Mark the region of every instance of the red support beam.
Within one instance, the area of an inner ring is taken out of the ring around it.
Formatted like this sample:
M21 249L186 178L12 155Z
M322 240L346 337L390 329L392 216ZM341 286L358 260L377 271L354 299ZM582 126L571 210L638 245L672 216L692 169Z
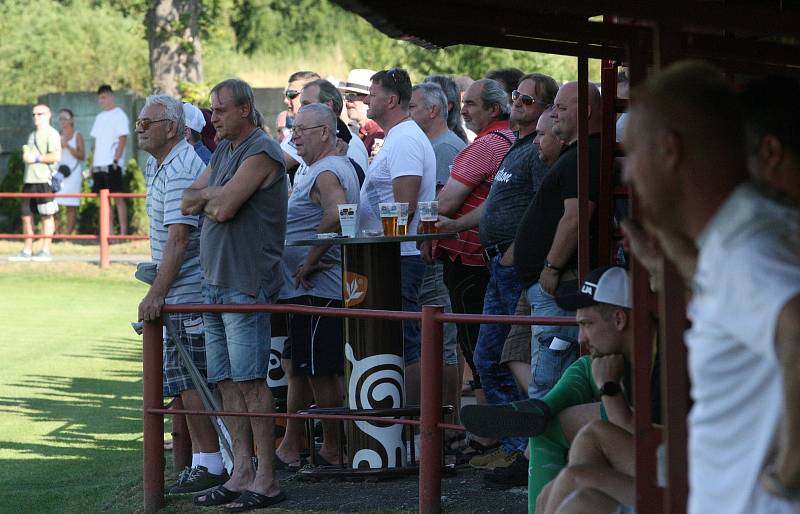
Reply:
M443 327L441 322L436 320L436 315L443 312L443 307L425 305L422 309L421 356L421 387L420 396L423 400L420 415L419 513L424 514L439 514L441 510L441 478L442 432L438 425L442 422L442 337Z
M589 137L588 128L589 121L588 90L588 58L578 56L578 167L577 171L578 175L578 209L579 227L578 250L578 266L579 276L582 280L590 270L590 253L589 232L590 226L589 199L589 150L588 141Z
M613 208L615 199L612 193L612 187L614 183L614 174L616 135L616 116L617 62L605 59L602 63L601 79L602 98L603 102L600 165L597 210L596 214L598 222L598 249L599 265L606 265L613 262L612 247L611 243L613 238L612 227Z
M152 410L163 408L162 332L162 325L160 321L144 322L143 343L143 404L144 408L143 425L143 447L144 459L143 474L144 506L145 512L150 513L156 512L163 506L164 494L164 421L163 414L153 413Z

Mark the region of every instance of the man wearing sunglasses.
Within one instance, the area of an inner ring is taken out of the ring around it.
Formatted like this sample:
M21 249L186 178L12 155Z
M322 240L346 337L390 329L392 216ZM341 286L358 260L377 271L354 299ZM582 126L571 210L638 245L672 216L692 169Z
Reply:
M373 145L376 139L383 139L385 135L383 130L377 122L367 117L367 106L364 101L369 93L371 82L370 78L376 73L372 70L366 69L352 69L349 74L346 81L339 83L339 88L342 92L345 102L348 124L353 131L358 134L366 148L368 155L372 155Z
M303 88L306 84L321 78L316 72L310 71L297 71L289 77L283 100L284 104L287 108L286 113L286 128L291 128L289 120L295 117L301 106L300 96ZM294 174L302 160L298 160L296 152L290 148L291 142L291 137L288 137L281 142L281 147L284 152L284 158L287 170L290 174L290 179L293 180Z
M440 218L439 229L461 232L479 225L480 240L489 270L489 279L484 299L483 314L510 315L514 313L524 285L514 269L514 243L520 219L539 188L547 171L533 144L538 119L548 104L552 103L558 89L556 82L549 76L535 73L523 76L512 96L510 119L518 129L517 139L506 154L495 175L487 198L481 206L457 219ZM481 325L474 355L474 361L488 404L502 404L525 398L508 369L500 364L503 349L509 330L509 326L487 324ZM521 455L528 441L523 438L504 438L498 452L471 464L493 471L484 476L488 486L504 488L527 484L527 460Z

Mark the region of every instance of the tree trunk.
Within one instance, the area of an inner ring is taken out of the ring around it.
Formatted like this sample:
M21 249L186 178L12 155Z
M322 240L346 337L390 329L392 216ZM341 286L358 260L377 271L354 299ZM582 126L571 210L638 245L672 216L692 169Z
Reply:
M174 96L178 96L178 84L183 81L198 83L203 82L202 59L202 52L199 29L200 0L151 0L146 20L150 59L150 65L153 88L156 93Z

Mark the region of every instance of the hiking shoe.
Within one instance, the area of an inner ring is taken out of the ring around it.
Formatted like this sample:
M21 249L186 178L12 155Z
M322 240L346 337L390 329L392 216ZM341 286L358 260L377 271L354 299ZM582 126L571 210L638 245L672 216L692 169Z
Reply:
M476 469L481 469L492 470L499 464L506 462L510 457L512 455L505 451L501 446L491 451L474 457L470 459L469 464L472 467Z
M18 262L29 261L33 258L31 252L27 252L23 250L17 254L8 257L8 261L14 262Z
M542 401L538 399L527 399L507 404L493 405L467 405L462 408L460 418L465 428L470 432L479 436L495 438L504 437L534 437L540 435L545 429L551 417L550 408Z
M491 471L483 475L484 484L488 487L494 489L509 489L515 487L526 487L528 483L528 475L529 461L519 452L513 452L513 458L509 460L509 465L505 467L497 467Z
M48 251L42 250L32 256L31 260L38 262L48 262L52 261L52 257L50 253Z
M226 471L219 475L211 474L205 466L197 466L192 468L186 468L181 472L175 485L169 490L168 495L186 495L204 492L213 487L226 483L230 477Z

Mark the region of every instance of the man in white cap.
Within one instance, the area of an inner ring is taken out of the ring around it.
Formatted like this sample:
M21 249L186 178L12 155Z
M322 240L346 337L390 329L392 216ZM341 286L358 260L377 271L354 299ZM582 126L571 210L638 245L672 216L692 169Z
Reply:
M201 110L192 104L188 103L183 103L183 108L185 119L185 138L188 143L193 146L194 150L207 166L212 156L211 150L203 143L201 132L205 126L206 122Z
M357 133L364 144L369 155L372 155L375 139L384 139L384 131L377 122L367 117L367 106L363 100L368 96L371 83L371 78L376 72L368 69L352 69L349 74L346 81L339 83L339 87L342 91L351 130Z

